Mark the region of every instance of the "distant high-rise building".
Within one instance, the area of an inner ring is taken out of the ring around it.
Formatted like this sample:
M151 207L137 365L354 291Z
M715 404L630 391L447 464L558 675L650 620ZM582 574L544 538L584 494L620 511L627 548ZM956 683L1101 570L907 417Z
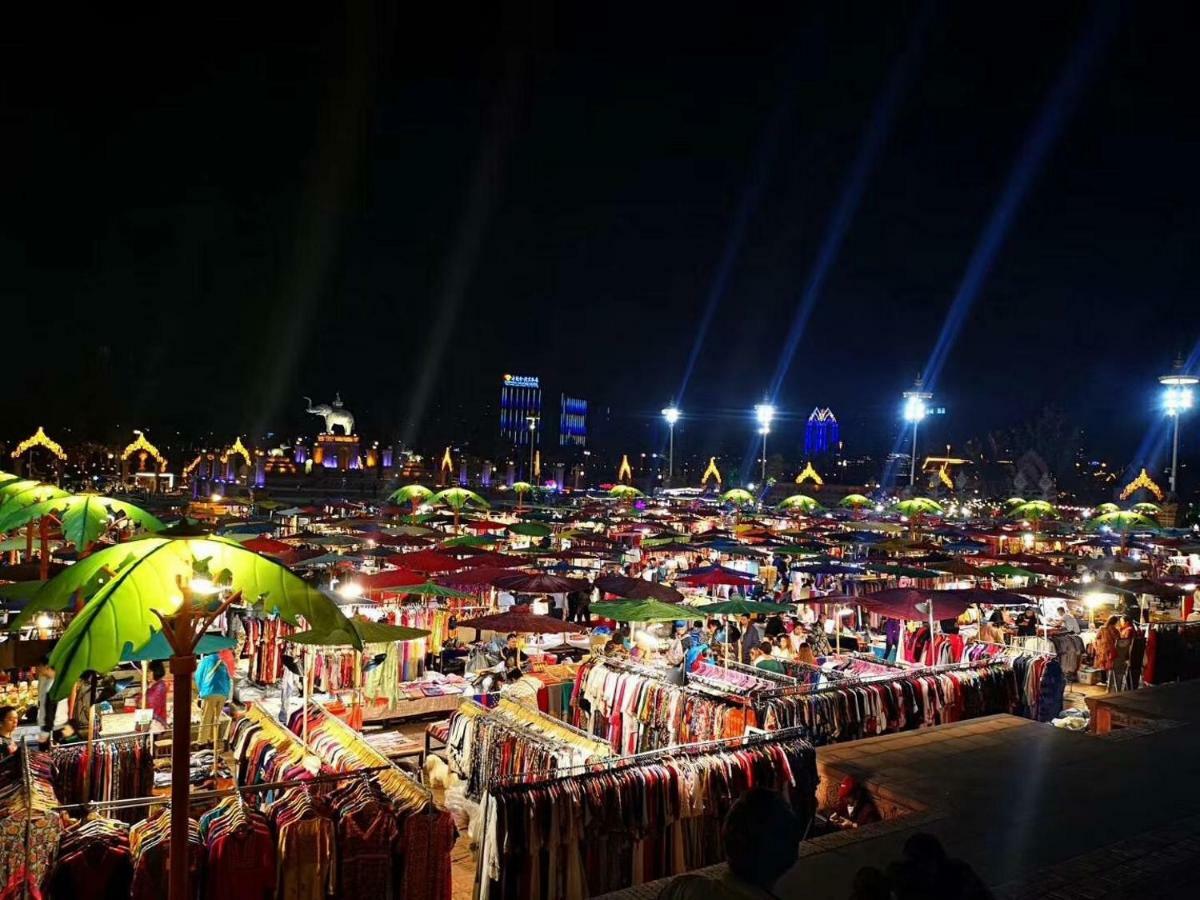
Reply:
M559 440L560 446L569 447L585 447L587 442L587 401L562 394L560 408L560 431Z
M840 445L840 431L837 419L829 408L815 408L807 421L805 432L805 456L810 457L837 451Z
M502 383L500 401L500 431L503 438L515 445L529 446L530 442L537 439L540 444L542 397L539 378L535 376L525 376L505 374ZM530 418L537 419L536 428L530 429Z

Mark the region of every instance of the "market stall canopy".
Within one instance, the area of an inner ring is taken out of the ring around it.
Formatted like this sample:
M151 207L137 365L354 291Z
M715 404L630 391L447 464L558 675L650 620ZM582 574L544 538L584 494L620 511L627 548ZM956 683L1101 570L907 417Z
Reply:
M936 620L955 618L963 613L971 604L964 599L944 597L930 599L930 594L953 594L957 592L928 592L905 589L896 589L877 592L855 600L858 604L872 611L888 617L901 619L923 621L931 617ZM932 610L926 605L932 602Z
M393 555L388 557L388 563L406 569L426 573L435 573L451 571L461 566L460 561L448 554L432 550L420 550L409 553Z
M458 622L457 628L472 628L497 632L544 634L583 633L588 629L575 623L565 621L545 615L534 614L528 604L517 604L508 611Z
M653 600L610 602L598 603L591 606L592 615L616 621L629 622L656 622L686 619L686 608Z
M754 577L746 573L717 565L683 571L676 580L691 586L700 587L730 586L747 585L754 583Z
M515 593L556 594L587 590L591 587L586 581L541 573L537 574L519 573L506 573L495 578L492 583L495 587Z
M1025 577L1029 578L1036 577L1036 573L1032 571L1010 564L1003 564L985 567L981 567L977 570L978 574L994 578L1017 577Z
M771 613L792 613L795 609L794 605L754 601L743 598L737 598L726 601L700 605L693 607L696 613L706 615L749 615Z
M413 586L424 584L426 580L422 574L414 571L402 568L395 568L359 577L358 582L365 592L385 590L399 588L409 588Z
M512 534L535 538L543 538L549 536L553 530L549 526L536 522L521 522L507 526L508 533Z
M429 636L432 633L427 630L374 622L360 615L346 620L340 627L323 631L312 630L289 635L287 640L294 643L316 646L350 646L361 651L366 644L399 642L413 640Z
M637 600L655 599L665 603L679 603L684 598L680 592L666 585L637 578L619 575L608 575L595 579L595 586L604 593L615 595L626 599Z
M291 545L265 536L260 536L242 542L243 547L254 552L270 556L279 556L287 554L295 550Z

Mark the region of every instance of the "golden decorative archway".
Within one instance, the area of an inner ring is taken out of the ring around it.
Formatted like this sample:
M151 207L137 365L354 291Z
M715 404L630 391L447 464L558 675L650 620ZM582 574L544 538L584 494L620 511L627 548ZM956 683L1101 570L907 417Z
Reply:
M701 479L701 488L706 487L707 483L710 478L715 478L718 488L722 486L722 476L715 462L715 456L710 458L709 463Z
M449 445L447 446L440 464L439 471L440 473L444 473L447 477L452 477L453 471L453 463Z
M632 482L632 471L627 454L623 454L622 460L619 467L617 478L618 482L627 483Z
M795 480L796 485L800 485L808 481L812 481L815 486L820 487L824 485L823 479L815 469L811 461L808 461L805 467L798 475Z
M233 444L221 455L220 460L223 464L227 462L232 455L241 455L247 466L253 466L253 461L250 453L244 445L240 436L238 436Z
M167 463L167 459L163 457L157 448L147 440L143 432L139 430L135 432L137 439L125 447L120 456L122 461L128 461L134 454L138 454L139 464L139 469L144 469L145 460L153 457L159 469L165 470Z
M38 426L35 433L20 443L11 453L11 457L15 459L34 448L40 447L45 449L61 461L66 461L66 454L61 446L47 436L42 426Z
M1146 469L1142 468L1138 476L1128 484L1125 487L1119 495L1121 500L1127 500L1131 497L1140 489L1145 489L1161 502L1165 497L1165 493L1150 477Z
M193 461L186 466L182 471L182 477L189 477L200 464L205 454L201 453L196 456Z

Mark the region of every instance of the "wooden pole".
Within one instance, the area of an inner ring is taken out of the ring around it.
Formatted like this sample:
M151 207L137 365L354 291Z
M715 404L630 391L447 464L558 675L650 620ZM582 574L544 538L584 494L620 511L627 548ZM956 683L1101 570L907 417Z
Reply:
M310 692L310 665L311 661L308 648L304 647L302 651L303 671L302 700L303 704L302 708L303 712L302 717L302 740L306 745L308 742L309 720L308 711Z

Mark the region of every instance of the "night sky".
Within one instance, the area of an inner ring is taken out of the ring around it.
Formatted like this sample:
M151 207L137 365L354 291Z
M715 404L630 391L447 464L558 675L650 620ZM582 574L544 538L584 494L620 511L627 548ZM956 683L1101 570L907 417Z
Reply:
M1095 15L1090 3L933 4L922 28L918 3L753 5L706 12L693 5L558 4L458 7L439 18L382 5L369 14L328 11L323 19L206 11L204 20L97 18L46 32L9 30L0 59L5 155L0 264L6 339L0 432L11 442L39 424L101 439L147 426L152 436L315 431L300 395L343 396L365 436L435 448L450 440L493 441L501 373L539 374L547 386L612 410L611 440L646 446L662 433L658 412L679 390L703 311L739 214L745 230L684 397L680 441L688 452L739 446L751 431L747 410L762 398L871 122L906 47L912 59L835 258L831 260L776 401L784 413L802 420L815 404L835 409L849 448L887 449L903 391L927 363L965 270L1043 104ZM949 352L935 387L946 441L1021 423L1052 402L1087 430L1087 445L1124 463L1154 420L1154 379L1200 339L1194 311L1200 264L1200 118L1194 114L1194 16L1183 5L1147 4L1123 12L1097 50ZM799 427L782 423L775 440L795 456Z

